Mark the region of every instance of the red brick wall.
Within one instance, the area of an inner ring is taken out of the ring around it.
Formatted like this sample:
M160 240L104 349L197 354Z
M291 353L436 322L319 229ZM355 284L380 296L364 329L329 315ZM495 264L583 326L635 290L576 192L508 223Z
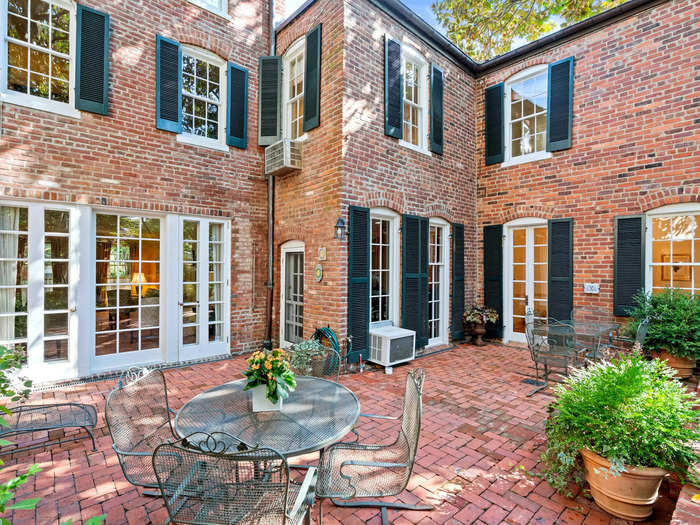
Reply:
M477 136L479 249L484 224L501 224L520 217L574 218L574 302L576 306L600 306L611 312L613 296L613 243L614 217L622 215L638 214L666 204L700 201L698 98L700 83L697 73L698 24L700 6L691 0L673 0L489 73L478 81L476 90L477 112L476 126ZM551 159L504 168L484 165L483 112L484 88L507 79L514 74L533 65L550 63L569 56L575 56L573 99L573 144L571 149L554 153ZM600 282L600 295L583 295L583 282ZM479 295L483 294L483 253L479 250Z
M86 0L86 4L109 13L111 18L109 115L105 117L84 112L79 120L2 103L0 154L0 198L25 198L84 203L100 207L104 198L107 206L128 209L228 217L232 219L232 322L231 345L234 351L250 347L263 338L266 223L265 219L266 187L262 172L262 149L257 146L257 115L258 57L268 53L268 2L261 0L229 1L231 22L186 1L175 2L122 0ZM249 140L247 150L232 148L226 153L178 143L174 134L158 130L155 126L155 40L156 33L209 50L228 60L247 67L250 75L248 129ZM253 246L258 269L253 274Z

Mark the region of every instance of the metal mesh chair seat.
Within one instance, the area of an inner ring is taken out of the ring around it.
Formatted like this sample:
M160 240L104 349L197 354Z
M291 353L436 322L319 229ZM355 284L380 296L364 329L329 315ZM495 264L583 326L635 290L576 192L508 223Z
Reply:
M164 374L159 370L133 369L126 372L118 381L117 385L109 394L105 408L105 417L113 443L113 448L117 454L122 470L127 480L134 485L150 488L157 488L157 482L152 468L151 457L156 447L164 442L177 440L171 425L171 411L168 404L166 384Z
M313 486L315 479L315 469L310 469L301 485L289 481L289 467L283 456L271 449L237 450L235 438L221 433L208 434L198 433L194 439L192 435L180 441L160 445L153 454L152 465L171 520L175 523L200 524L229 524L262 525L299 524L308 514L308 509L313 500Z

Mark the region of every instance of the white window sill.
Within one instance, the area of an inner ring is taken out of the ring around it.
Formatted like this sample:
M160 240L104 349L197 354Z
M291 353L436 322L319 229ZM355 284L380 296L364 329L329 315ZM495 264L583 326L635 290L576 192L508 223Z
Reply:
M186 133L177 134L177 142L193 146L205 148L223 152L228 152L229 148L227 144L222 143L217 140Z
M430 157L432 157L432 153L427 149L419 146L417 146L409 142L402 139L400 139L399 142L400 145L407 148L412 150Z
M543 151L512 158L500 164L501 167L506 167L513 166L536 161L544 160L552 158L552 152Z
M191 3L209 12L225 19L228 21L232 21L232 17L226 12L218 9L215 9L202 2L195 0L187 0Z
M282 140L288 140L296 142L306 142L304 141L308 140L308 133L309 132L305 133L301 136L296 138L297 139L292 139L289 137L283 137Z
M76 119L81 119L81 112L70 105L66 103L43 99L42 98L8 91L0 94L0 101L10 104L21 106L33 109L52 113Z

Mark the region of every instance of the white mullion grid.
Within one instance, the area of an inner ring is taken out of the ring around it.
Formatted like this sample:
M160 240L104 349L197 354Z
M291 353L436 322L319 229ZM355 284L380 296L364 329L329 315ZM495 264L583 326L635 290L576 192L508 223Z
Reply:
M531 298L534 318L542 320L547 318L548 314L548 302L546 298L537 300L534 289L537 284L541 284L548 285L548 281L546 279L546 271L545 273L545 281L539 281L535 280L535 265L538 264L546 267L549 263L546 257L544 261L537 263L534 256L536 248L547 247L548 245L548 240L543 244L535 244L535 229L543 227L541 226L532 227L532 243L533 247L532 251L533 271ZM534 315L535 309L535 302L544 303L545 311L545 317ZM547 289L547 294L550 292Z
M186 129L185 133L206 138L213 140L220 140L222 136L223 112L222 107L223 87L222 77L225 73L223 64L207 59L196 52L187 50L183 51L183 70L184 68L184 61L188 58L194 60L193 73L191 74L183 72L183 86L182 90L183 98L183 125L186 116L191 118L191 131ZM206 84L207 96L197 94L197 80L203 80ZM196 116L196 101L203 102L205 106L204 113L204 117L200 117ZM219 90L218 101L209 97L212 83L217 85ZM201 62L205 64L206 68L206 74L203 78L197 74L197 62ZM210 119L208 112L208 104L217 106L217 114L216 119ZM204 119L204 136L197 133L196 119ZM208 127L209 123L216 124L217 128L216 138L208 136ZM214 80L209 79L210 66L216 67L219 72L218 79ZM193 79L193 91L188 91L185 86L184 79L185 75ZM190 111L185 108L186 101L184 97L192 99Z
M210 341L217 341L224 338L223 329L223 309L224 267L223 263L224 255L224 242L223 238L224 227L222 223L216 223L212 222L207 224L209 230L213 226L219 229L220 239L217 240L213 239L211 233L207 232L207 236L209 244L208 251L208 260L207 271L208 275L207 300L207 308L205 312L207 327L208 325L207 335L213 326L214 334L214 340L208 335ZM209 309L213 307L214 314L214 321L209 318ZM219 279L216 278L216 268L219 270ZM213 271L209 272L209 265L212 265ZM211 293L212 289L214 292L214 297L212 300ZM218 247L218 250L211 250L213 247ZM215 334L219 327L219 335ZM213 256L218 251L218 257Z
M391 255L390 251L391 227L391 220L383 218L373 218L372 222L377 224L379 235L379 243L372 242L372 246L378 247L378 266L371 269L373 274L377 276L378 287L377 294L370 286L370 311L372 306L372 299L377 299L377 307L378 315L377 319L370 319L374 322L388 320L391 316L389 309L389 305L390 289L391 285L390 280L390 265ZM387 247L388 256L385 261L383 254L382 247ZM386 224L387 231L387 239L384 238L383 227ZM384 277L386 274L387 289L383 288Z
M441 336L440 330L441 314L441 291L444 262L442 255L443 254L444 228L439 225L430 225L429 248L429 288L430 292L429 305L429 339L434 339Z
M28 278L26 284L18 285L15 277L15 283L7 285L0 285L0 290L14 290L13 299L16 305L17 290L24 290L27 298L27 311L23 312L0 312L0 319L8 319L13 318L13 324L16 317L24 317L28 319L29 302L28 297L29 293L28 286ZM0 257L0 263L12 263L17 267L19 263L24 263L28 273L29 265L29 256L25 257ZM24 333L24 337L14 337L11 339L0 339L0 344L26 344L28 340L28 334ZM25 236L27 240L27 250L30 248L28 243L29 237L28 231L14 230L0 230L3 235L9 235L16 236L19 243L19 235ZM23 207L13 207L18 210Z
M50 211L55 211L66 213L68 217L68 232L64 233L60 232L47 232L44 226L44 240L43 246L45 251L46 241L53 238L63 238L67 240L67 249L65 258L57 258L53 257L49 258L44 257L43 274L42 274L44 306L43 309L45 323L47 315L64 315L66 316L64 333L49 335L44 331L43 342L52 341L66 341L66 346L70 336L69 329L69 321L68 317L69 311L68 297L70 285L70 255L71 251L70 236L70 212L66 210L56 210L44 209L44 225L46 224L46 213ZM61 284L47 283L45 273L46 265L51 263L62 263L66 265L67 270L66 277L68 282ZM48 289L66 289L66 304L65 308L57 309L48 309L46 303L46 298ZM49 359L44 348L44 360L55 360Z
M696 245L700 239L700 232L697 226L697 219L700 215L689 213L672 215L660 216L652 216L652 233L653 229L654 221L668 220L669 234L668 239L653 239L653 232L652 235L652 256L650 259L650 264L652 271L652 288L653 286L653 271L654 267L660 267L663 273L663 268L669 268L669 277L668 284L668 288L676 288L674 267L688 267L690 275L690 288L680 288L689 291L694 294L700 292L700 282L696 282L695 275L695 270L700 267L700 262L695 249ZM682 217L686 217L690 219L692 224L692 229L688 238L677 239L674 230L674 220ZM690 245L690 262L676 262L674 252L675 242L689 241ZM653 253L654 245L663 243L668 241L669 247L669 262L653 262Z
M187 245L194 245L196 256L193 260L183 260L182 271L182 292L181 296L182 308L182 332L183 344L199 344L201 340L201 333L200 325L202 321L202 303L201 299L203 294L201 275L202 245L201 241L202 235L202 220L183 220L183 231L182 250ZM184 234L184 225L187 223L196 223L197 239L185 239ZM195 265L195 281L185 281L184 270L184 264ZM195 290L195 301L185 301L185 286L194 286ZM184 311L189 307L194 307L195 314L194 321L185 323L184 318ZM195 327L195 341L190 343L185 343L184 340L186 329Z
M419 64L406 59L404 62L404 84L403 91L404 105L408 107L409 111L404 110L404 124L407 125L409 131L411 132L409 136L404 136L404 140L417 146L421 146L421 133L420 124L422 119L421 94L421 88L420 75L422 75L422 69ZM412 99L406 96L409 86L412 91ZM409 80L408 70L411 69L413 78ZM412 110L415 110L416 118L414 122ZM414 132L415 129L415 137L417 142L413 142Z
M299 137L303 134L303 129L301 126L303 122L303 107L302 107L304 92L304 64L305 60L304 51L302 50L294 54L289 61L289 82L287 87L288 91L288 120L290 124L290 138L295 139ZM292 113L295 107L298 111L295 119Z

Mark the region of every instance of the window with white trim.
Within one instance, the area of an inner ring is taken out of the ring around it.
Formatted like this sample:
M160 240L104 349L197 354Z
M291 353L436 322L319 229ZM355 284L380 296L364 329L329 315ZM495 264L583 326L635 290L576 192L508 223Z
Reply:
M647 214L647 253L647 290L657 293L668 287L680 289L689 293L700 294L700 205L681 205L677 207L670 207Z
M283 62L283 83L284 103L283 107L284 137L294 140L303 136L304 104L305 47L305 40L303 37L293 44L284 55Z
M74 82L73 74L75 55L74 37L75 27L75 3L65 0L5 0L0 15L6 29L3 40L2 60L0 64L3 98L9 102L56 110L63 108L72 109L73 102Z
M530 68L516 75L505 83L506 160L516 159L527 160L529 156L546 153L547 105L547 64Z
M404 85L403 90L403 135L402 144L418 149L427 151L428 83L428 76L427 63L420 54L402 44L402 72Z
M226 80L226 62L210 52L187 46L183 46L182 53L182 133L206 146L206 142L217 142L225 145L226 121L225 94L227 93Z
M221 16L228 17L228 0L188 0L192 3L210 11Z
M370 259L370 323L379 323L387 321L398 322L398 295L399 290L398 277L398 265L399 241L398 234L399 216L390 210L384 209L372 209L371 214Z

